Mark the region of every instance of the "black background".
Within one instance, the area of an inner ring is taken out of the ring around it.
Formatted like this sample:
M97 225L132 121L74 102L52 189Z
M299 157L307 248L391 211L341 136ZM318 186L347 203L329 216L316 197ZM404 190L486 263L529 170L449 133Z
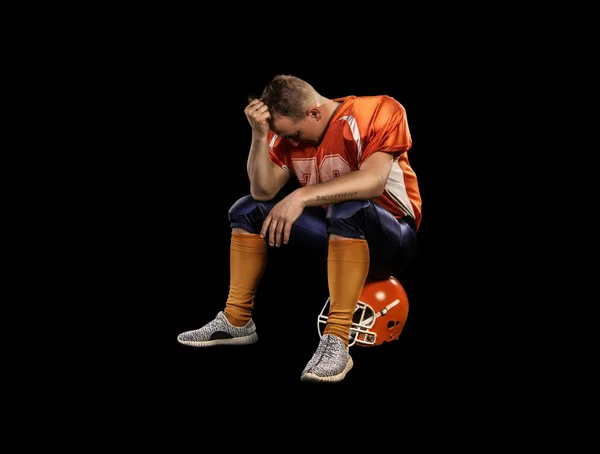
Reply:
M431 158L431 131L427 130L424 108L419 101L419 75L408 70L387 68L374 55L372 61L291 62L286 59L229 58L225 51L217 58L166 48L142 55L131 52L102 75L110 82L99 89L99 104L109 104L118 98L118 105L100 122L109 132L99 139L106 148L102 158L109 169L102 188L111 195L111 220L101 220L106 236L106 252L112 261L102 274L107 298L113 298L113 323L120 328L113 341L118 352L111 360L119 366L111 369L109 378L129 390L171 399L180 396L202 399L207 395L222 392L236 393L248 384L265 397L276 390L316 386L300 382L300 375L318 344L317 317L327 297L326 263L314 263L294 248L269 249L267 271L258 289L254 315L260 342L251 346L198 349L181 345L175 339L180 332L197 328L211 320L224 306L229 287L229 256L230 234L227 211L236 200L250 191L245 167L252 132L243 112L248 94L257 94L277 74L291 74L305 79L326 98L383 94L392 96L405 106L414 144L408 156L418 178L423 199L423 218L419 234L419 251L413 264L399 277L409 296L409 316L400 340L377 347L351 347L355 364L342 383L324 386L384 388L401 383L406 391L415 385L417 371L416 338L417 313L424 302L420 292L426 282L423 261L430 228L428 199L432 191L428 162Z

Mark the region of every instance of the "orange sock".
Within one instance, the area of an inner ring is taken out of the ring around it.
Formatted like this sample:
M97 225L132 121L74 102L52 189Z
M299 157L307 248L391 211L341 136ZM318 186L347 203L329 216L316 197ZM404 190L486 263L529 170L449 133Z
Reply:
M322 334L333 334L341 338L348 347L349 342L350 328L355 309L367 277L370 263L368 243L364 239L347 239L345 240L330 240L328 252L328 281L330 296L330 305L327 323Z
M266 267L267 259L267 252L266 241L257 234L244 234L232 233L230 249L230 289L224 312L227 319L233 326L243 326L250 320L256 289Z

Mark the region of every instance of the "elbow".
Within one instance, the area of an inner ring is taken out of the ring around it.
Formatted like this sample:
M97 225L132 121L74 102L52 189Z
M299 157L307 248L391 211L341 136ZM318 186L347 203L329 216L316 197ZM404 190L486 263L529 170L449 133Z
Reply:
M377 198L383 195L387 184L387 181L389 177L389 172L386 176L379 173L371 171L361 171L361 175L363 175L362 184L362 188L366 198L371 199Z
M268 201L272 199L274 197L272 196L258 195L254 193L252 193L252 196L254 200L259 201Z
M373 198L376 198L382 196L385 190L387 179L385 179L377 178L377 179L373 187Z
M378 188L377 192L376 190L373 198L377 198L383 195L384 191L384 188Z
M271 200L274 196L266 191L251 187L251 188L250 192L253 199L259 201L267 201Z
M379 188L375 189L370 193L370 195L369 199L374 199L379 197L383 195L384 190Z

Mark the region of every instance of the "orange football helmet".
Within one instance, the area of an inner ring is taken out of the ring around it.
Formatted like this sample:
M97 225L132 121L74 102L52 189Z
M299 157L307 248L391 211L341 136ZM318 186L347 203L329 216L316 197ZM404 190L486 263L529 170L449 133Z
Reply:
M353 316L353 322L350 329L349 345L372 346L398 339L403 329L407 319L409 307L408 298L404 288L395 277L391 276L387 279L381 280L367 280L360 295L358 303ZM318 318L318 326L319 334L321 337L328 318L330 297L328 298Z

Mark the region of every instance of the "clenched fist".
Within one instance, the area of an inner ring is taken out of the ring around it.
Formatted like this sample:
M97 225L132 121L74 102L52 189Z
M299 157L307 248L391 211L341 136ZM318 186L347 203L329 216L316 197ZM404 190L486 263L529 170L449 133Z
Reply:
M271 117L267 106L263 103L261 99L257 98L250 101L250 103L245 108L244 112L252 128L254 134L261 136L267 136L270 129L268 121Z

